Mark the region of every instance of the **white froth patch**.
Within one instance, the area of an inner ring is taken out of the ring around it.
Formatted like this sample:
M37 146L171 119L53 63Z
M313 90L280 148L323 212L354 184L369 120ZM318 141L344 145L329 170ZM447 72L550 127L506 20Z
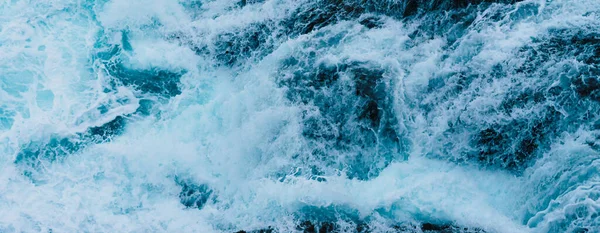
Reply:
M198 69L197 66L199 59L190 48L162 40L137 40L133 39L130 43L133 44L133 51L130 57L129 57L127 65L135 69L149 69L158 67L159 68L170 70L188 70L193 71Z
M151 1L139 0L122 1L114 0L108 2L103 6L102 11L98 12L98 17L103 26L113 29L119 30L131 28L138 28L142 26L158 26L157 23L166 28L174 29L179 28L183 25L190 22L190 19L178 1L158 0Z

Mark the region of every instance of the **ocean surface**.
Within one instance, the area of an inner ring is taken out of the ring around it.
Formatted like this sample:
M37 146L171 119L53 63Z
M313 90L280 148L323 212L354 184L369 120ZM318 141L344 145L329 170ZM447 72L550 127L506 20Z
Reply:
M307 233L350 232L464 232L491 233L600 232L600 0L125 0L0 0L0 232L201 232Z

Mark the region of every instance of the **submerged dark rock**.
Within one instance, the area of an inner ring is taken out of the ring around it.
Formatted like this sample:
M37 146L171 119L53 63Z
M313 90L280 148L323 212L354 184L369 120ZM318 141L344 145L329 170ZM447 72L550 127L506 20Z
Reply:
M456 0L452 1L430 0L384 1L352 0L347 1L339 0L314 0L296 9L280 21L266 20L261 22L257 22L216 35L207 41L199 42L194 42L187 36L178 34L169 36L170 40L175 40L187 45L199 55L213 59L220 65L232 67L242 65L250 59L259 59L267 55L283 41L316 31L328 26L336 24L342 21L356 21L369 29L380 28L383 24L381 17L387 17L403 20L419 15L437 23L422 25L430 28L421 30L422 34L433 28L437 31L449 35L450 41L462 36L462 30L468 27L475 18L478 11L484 10L485 6L480 9L476 6L497 3L511 4L519 1L517 0ZM236 4L241 7L263 2L259 0L241 0ZM452 20L446 20L445 14L449 14ZM185 4L190 8L196 4Z
M130 86L138 90L142 93L156 94L167 97L172 97L181 94L181 91L178 85L180 77L186 72L184 71L180 71L176 72L160 69L138 70L127 68L122 64L119 63L115 64L109 64L108 69L109 74L114 77L116 82L115 85L121 85Z
M136 68L128 66L122 54L132 52L133 48L131 44L129 32L123 31L121 34L121 44L105 44L106 37L96 43L98 47L93 59L98 61L104 67L100 67L111 77L110 82L106 92L110 92L118 86L127 86L136 90L141 94L148 94L165 98L170 98L175 96L181 94L181 90L179 86L180 78L188 71L180 69L176 70L171 70L158 67L142 68Z
M314 143L315 149L312 154L322 160L337 160L336 156L340 154L350 154L351 160L346 160L347 173L351 178L366 179L378 173L381 169L392 161L400 149L401 137L395 128L397 120L393 110L392 90L390 81L385 78L386 71L373 64L355 62L333 65L319 65L313 69L299 65L293 61L288 61L284 66L299 67L290 78L280 80L279 84L288 89L287 98L292 101L313 107L314 111L306 112L303 118L304 122L303 136Z
M87 134L85 134L90 136L88 137L94 137L95 140L100 141L106 140L113 136L119 135L119 134L123 133L126 123L127 122L126 117L122 116L117 116L116 118L101 126L89 128Z
M72 154L85 148L91 144L109 142L113 137L122 133L127 122L126 117L118 116L116 118L100 126L89 128L86 132L68 136L61 136L55 135L44 141L31 142L25 145L17 154L14 163L23 170L23 174L33 179L31 175L41 170L44 163L52 163L63 159Z
M265 229L250 231L246 231L242 230L235 232L238 233L276 233L276 231L270 228L269 229Z
M430 79L423 96L427 98L417 102L424 114L433 118L440 116L444 111L455 113L452 119L448 120L447 129L434 140L442 145L430 151L430 156L461 163L472 162L485 167L505 169L519 174L539 158L559 136L565 133L575 133L578 129L593 128L593 122L599 120L595 113L600 109L600 88L598 63L600 52L598 32L593 30L550 29L516 50L518 58L499 62L483 73L471 68L458 72L439 75ZM411 37L417 39L443 34L437 30L441 28L452 29L457 25L450 20L448 24L428 24L424 27L420 27ZM455 54L453 50L462 46L474 50L473 55L480 53L479 46L470 46L471 40L448 36L447 56ZM472 96L488 96L497 94L498 103L479 108L470 108ZM507 85L503 92L486 93L481 90L491 87L492 83L502 83ZM450 19L460 11L457 10L449 13ZM530 7L523 6L519 10L528 11ZM489 20L494 21L496 16L492 13ZM463 140L455 140L467 135Z
M180 201L182 205L183 205L187 208L196 208L201 209L210 199L213 191L208 185L204 184L196 184L188 180L183 180L176 178L176 183L181 187L181 191L179 194Z
M265 51L271 51L273 44L270 40L274 40L273 35L274 31L269 25L256 23L243 28L241 28L236 31L219 34L214 40L214 55L206 49L195 49L197 54L207 53L215 57L216 60L221 64L228 66L232 66L237 64L241 61L248 59L254 56L261 57L267 54Z
M265 1L263 0L241 0L238 2L238 6L242 7L246 7L244 6L254 4L260 3Z
M483 229L463 227L445 224L423 223L419 227L412 224L403 224L390 226L385 232L404 233L485 233ZM296 226L296 231L304 233L337 233L346 232L369 233L375 233L380 231L374 231L367 223L363 222L355 223L353 228L342 227L342 226L335 222L304 221L303 221ZM240 230L235 233L276 233L281 232L271 228L249 231Z
M50 138L48 142L42 143L31 143L25 146L17 155L15 161L16 164L24 164L32 167L36 167L38 165L43 161L47 161L51 162L61 158L65 155L73 152L78 150L83 146L78 141L68 138Z
M328 25L334 24L343 20L352 20L356 19L362 15L370 13L384 15L397 19L403 19L412 16L435 12L441 12L451 10L459 10L471 6L494 3L513 4L521 0L453 0L449 1L441 0L416 0L394 1L379 1L357 0L342 1L340 0L320 0L311 2L304 7L297 10L291 19L285 20L283 25L288 29L288 34L306 34Z
M297 226L297 230L307 233L316 233L316 232L320 233L331 232L335 232L336 228L335 224L330 222L328 222L316 223L316 226L313 222L309 221L304 221Z
M479 134L474 136L472 140L472 146L479 149L478 159L482 164L499 166L513 170L520 170L524 168L531 159L535 158L534 153L542 146L546 144L545 141L553 137L556 132L555 124L560 120L560 113L555 111L549 110L546 116L534 119L509 121L504 124L495 124L479 132Z
M359 18L359 23L364 26L370 29L377 28L381 27L383 25L382 18L373 15L369 15L369 16Z
M361 14L366 13L366 9L363 6L352 1L334 0L326 0L322 1L316 1L309 4L304 7L297 9L291 18L284 20L281 24L285 30L285 34L291 36L295 36L309 33L320 28L337 23L342 20L347 20L359 17Z
M586 76L588 77L584 76L576 79L572 82L576 92L582 97L589 98L592 100L596 101L600 101L600 81L598 80L598 76L594 77Z

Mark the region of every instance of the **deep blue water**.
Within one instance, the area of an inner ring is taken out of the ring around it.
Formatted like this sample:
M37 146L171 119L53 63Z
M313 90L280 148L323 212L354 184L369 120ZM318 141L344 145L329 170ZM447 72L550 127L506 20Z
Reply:
M600 1L592 0L223 0L0 0L0 232L375 232L600 232Z

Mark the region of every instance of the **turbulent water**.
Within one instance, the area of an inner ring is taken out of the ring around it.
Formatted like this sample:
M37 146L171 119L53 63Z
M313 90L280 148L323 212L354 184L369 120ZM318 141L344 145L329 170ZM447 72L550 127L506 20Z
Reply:
M588 0L218 0L0 0L0 232L403 232L600 232L600 0Z

